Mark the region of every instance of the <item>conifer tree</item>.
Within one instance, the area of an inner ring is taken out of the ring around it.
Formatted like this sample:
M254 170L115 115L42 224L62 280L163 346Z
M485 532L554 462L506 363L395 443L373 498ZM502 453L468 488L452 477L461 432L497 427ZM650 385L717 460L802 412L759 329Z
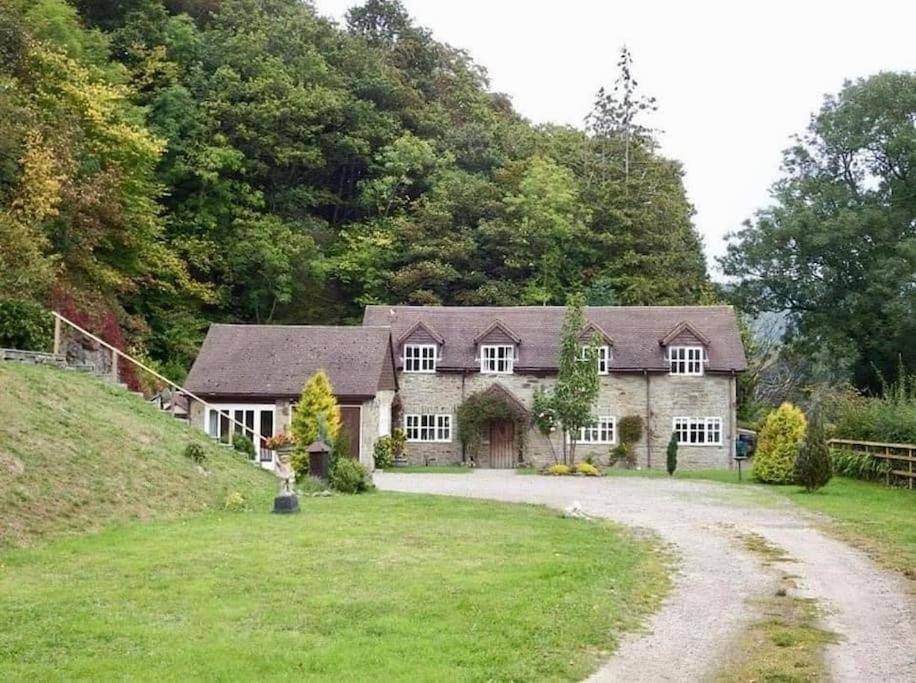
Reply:
M670 438L667 448L667 461L666 463L669 476L672 476L676 470L677 466L677 452L678 448L677 435L674 431Z
M804 487L808 492L812 492L826 485L832 477L832 466L829 449L820 419L816 418L810 422L806 439L800 446L794 467L795 479L796 483Z
M341 426L340 414L331 383L326 373L319 369L305 384L299 401L294 410L291 423L291 432L296 444L296 452L301 453L322 434L325 425L327 436L332 442L337 439Z

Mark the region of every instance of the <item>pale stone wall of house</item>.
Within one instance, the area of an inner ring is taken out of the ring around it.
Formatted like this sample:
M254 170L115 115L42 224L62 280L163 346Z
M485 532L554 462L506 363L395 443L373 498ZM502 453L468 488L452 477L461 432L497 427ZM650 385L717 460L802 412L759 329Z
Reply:
M619 419L627 415L640 415L644 421L644 436L636 446L637 464L641 467L665 468L667 444L672 431L674 416L705 417L723 417L722 446L679 446L679 468L695 468L730 467L735 426L734 378L726 376L677 377L664 374L643 375L633 373L601 376L596 415L611 415ZM457 434L456 411L465 396L499 383L514 394L530 411L534 393L539 386L549 390L556 378L527 375L487 375L472 373L464 376L454 373L399 373L402 414L419 413L452 414L453 435L451 443L408 443L407 453L410 464L423 464L432 457L439 464L454 463L462 461L462 449ZM523 454L524 460L538 466L554 462L554 453L561 453L560 437L556 434L550 441L533 428L526 435ZM606 464L611 446L591 446L580 444L577 449L577 461L591 454L599 463ZM488 436L484 435L477 463L486 467L489 448Z

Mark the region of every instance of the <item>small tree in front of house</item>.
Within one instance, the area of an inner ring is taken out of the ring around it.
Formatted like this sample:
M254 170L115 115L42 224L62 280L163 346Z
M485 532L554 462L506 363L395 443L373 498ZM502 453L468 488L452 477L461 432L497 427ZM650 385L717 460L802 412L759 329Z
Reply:
M581 430L594 424L593 408L599 392L598 359L598 347L601 342L597 335L583 348L579 337L585 325L584 298L580 293L569 297L562 333L557 381L553 389L550 401L558 423L564 434L564 463L575 465L575 453Z
M290 428L295 444L295 453L300 456L305 454L306 450L323 432L330 441L327 446L333 446L339 434L341 427L340 413L329 378L323 370L318 370L305 384L298 403L294 409Z
M759 433L753 465L753 474L760 482L778 484L791 484L795 479L794 465L799 448L806 436L807 424L804 414L800 409L786 401L768 415Z
M832 477L832 466L829 448L820 419L814 418L809 424L806 438L799 448L794 467L795 482L804 487L807 492L812 492L826 485Z
M667 455L666 464L669 476L673 476L673 475L677 468L677 459L678 443L677 434L673 432L667 446L666 457Z

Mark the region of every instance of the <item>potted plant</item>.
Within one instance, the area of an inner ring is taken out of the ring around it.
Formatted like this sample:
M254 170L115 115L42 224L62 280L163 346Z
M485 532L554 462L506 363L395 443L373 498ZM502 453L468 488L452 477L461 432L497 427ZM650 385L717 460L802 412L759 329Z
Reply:
M407 466L408 462L405 451L406 443L406 433L401 429L394 429L390 437L391 449L394 466L399 467Z
M284 430L273 435L265 440L265 446L270 450L275 451L280 462L287 464L294 448L295 443L291 435Z

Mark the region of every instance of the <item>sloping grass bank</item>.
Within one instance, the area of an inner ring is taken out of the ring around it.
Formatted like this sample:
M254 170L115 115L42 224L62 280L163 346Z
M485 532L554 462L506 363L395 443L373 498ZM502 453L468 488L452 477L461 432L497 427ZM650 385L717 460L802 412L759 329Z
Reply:
M56 679L225 680L306 679L341 680L580 680L658 605L668 586L665 555L651 539L639 538L611 524L566 518L540 507L377 492L369 495L302 499L302 514L283 517L262 512L205 514L178 521L140 524L7 553L0 568L0 680Z
M232 451L212 444L203 433L155 410L140 398L88 375L51 368L4 362L0 364L0 548L29 544L42 537L97 530L126 521L175 517L188 512L222 506L226 494L236 489L248 499L265 501L276 491L275 477L248 464ZM192 441L203 445L207 457L202 469L183 456L186 445Z

